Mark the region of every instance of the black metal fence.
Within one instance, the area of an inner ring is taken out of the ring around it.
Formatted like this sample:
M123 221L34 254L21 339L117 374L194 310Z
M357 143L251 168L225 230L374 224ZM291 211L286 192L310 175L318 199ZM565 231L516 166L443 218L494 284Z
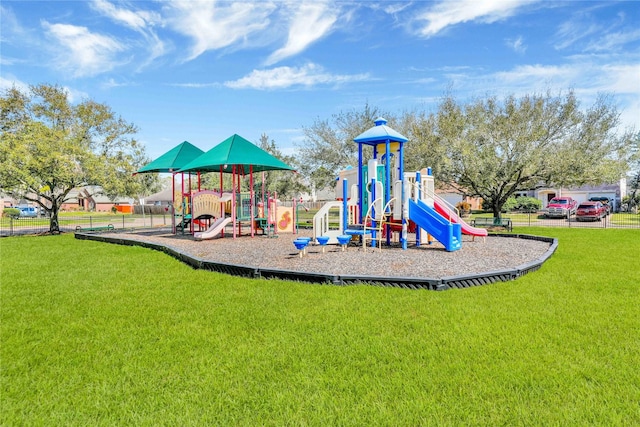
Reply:
M640 214L629 212L622 212L612 213L599 219L583 219L574 215L567 218L548 218L543 210L538 212L512 212L502 214L502 217L510 219L514 228L521 226L563 227L600 228L640 228Z
M136 215L129 214L95 215L61 216L58 219L59 228L61 232L74 232L78 230L93 231L98 231L110 229L126 229L171 226L171 215L165 212L159 213L146 212L148 213ZM50 218L46 217L42 217L30 218L26 217L14 218L1 216L0 219L0 237L19 235L38 234L50 231Z
M172 226L171 213L163 209L145 209L144 214L140 208L140 213L132 214L59 216L59 229L63 232L74 232L78 230L91 231L100 231L108 229L121 229L165 227ZM624 212L613 213L599 220L587 221L581 221L574 215L569 218L547 218L543 212L512 212L503 214L503 218L510 218L514 231L519 227L561 227L604 228L640 228L640 214ZM36 234L48 232L50 228L50 219L45 217L31 218L12 218L2 216L0 220L0 237L19 235ZM299 226L309 225L306 219L300 217ZM470 222L479 215L474 215L464 220Z

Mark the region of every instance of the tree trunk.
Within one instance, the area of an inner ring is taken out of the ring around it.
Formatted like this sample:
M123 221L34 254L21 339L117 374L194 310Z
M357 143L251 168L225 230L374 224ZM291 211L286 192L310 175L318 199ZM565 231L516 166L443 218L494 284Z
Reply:
M496 218L501 218L501 210L502 206L499 206L495 203L492 204L493 217Z
M59 234L60 232L58 217L59 211L57 204L53 203L50 212L51 217L50 218L50 228L49 232L52 234Z

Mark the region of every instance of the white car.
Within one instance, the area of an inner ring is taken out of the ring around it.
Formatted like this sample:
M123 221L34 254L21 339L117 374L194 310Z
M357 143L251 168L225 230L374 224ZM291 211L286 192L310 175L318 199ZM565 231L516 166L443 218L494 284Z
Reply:
M34 218L38 216L38 211L35 207L29 206L28 206L17 207L20 211L20 217L23 218L23 217Z

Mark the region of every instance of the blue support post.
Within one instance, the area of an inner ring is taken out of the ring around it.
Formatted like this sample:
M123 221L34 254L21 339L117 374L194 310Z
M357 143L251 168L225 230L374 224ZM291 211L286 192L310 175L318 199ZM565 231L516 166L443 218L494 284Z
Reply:
M347 193L348 183L347 179L343 179L343 208L342 229L342 230L343 235L345 231L348 227L348 207L347 198L348 200Z
M376 199L376 192L375 194L376 186L376 178L375 176L370 180L371 184L371 199L369 202L371 207L372 221L371 227L375 229L376 225L375 216L376 218L375 206L374 202ZM374 247L376 246L376 231L372 229L372 242L371 246Z
M391 158L390 147L390 141L388 138L386 141L386 150L385 173L385 194L383 206L390 200L390 176L391 178L390 169Z
M390 145L390 141L388 138L386 141L386 151L385 174L385 180L386 178L385 187L385 194L383 206L386 206L391 198L391 182L390 184L391 176L391 160ZM386 239L387 246L391 245L390 244L390 231L387 226ZM388 212L383 212L384 215Z
M362 218L363 213L362 209L363 207L364 191L365 191L363 183L363 171L362 167L363 159L362 144L358 144L359 149L358 150L358 190L359 194L358 207L358 222L362 224L363 216Z

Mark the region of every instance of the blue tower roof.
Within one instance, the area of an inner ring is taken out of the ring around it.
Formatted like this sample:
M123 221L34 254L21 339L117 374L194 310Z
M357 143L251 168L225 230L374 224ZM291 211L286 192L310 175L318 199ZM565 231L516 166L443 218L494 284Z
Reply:
M408 141L408 139L398 132L386 125L387 121L383 118L377 118L375 121L375 126L357 136L354 140L356 143L363 144L373 145L386 142L388 139L392 142L399 142L403 143Z

